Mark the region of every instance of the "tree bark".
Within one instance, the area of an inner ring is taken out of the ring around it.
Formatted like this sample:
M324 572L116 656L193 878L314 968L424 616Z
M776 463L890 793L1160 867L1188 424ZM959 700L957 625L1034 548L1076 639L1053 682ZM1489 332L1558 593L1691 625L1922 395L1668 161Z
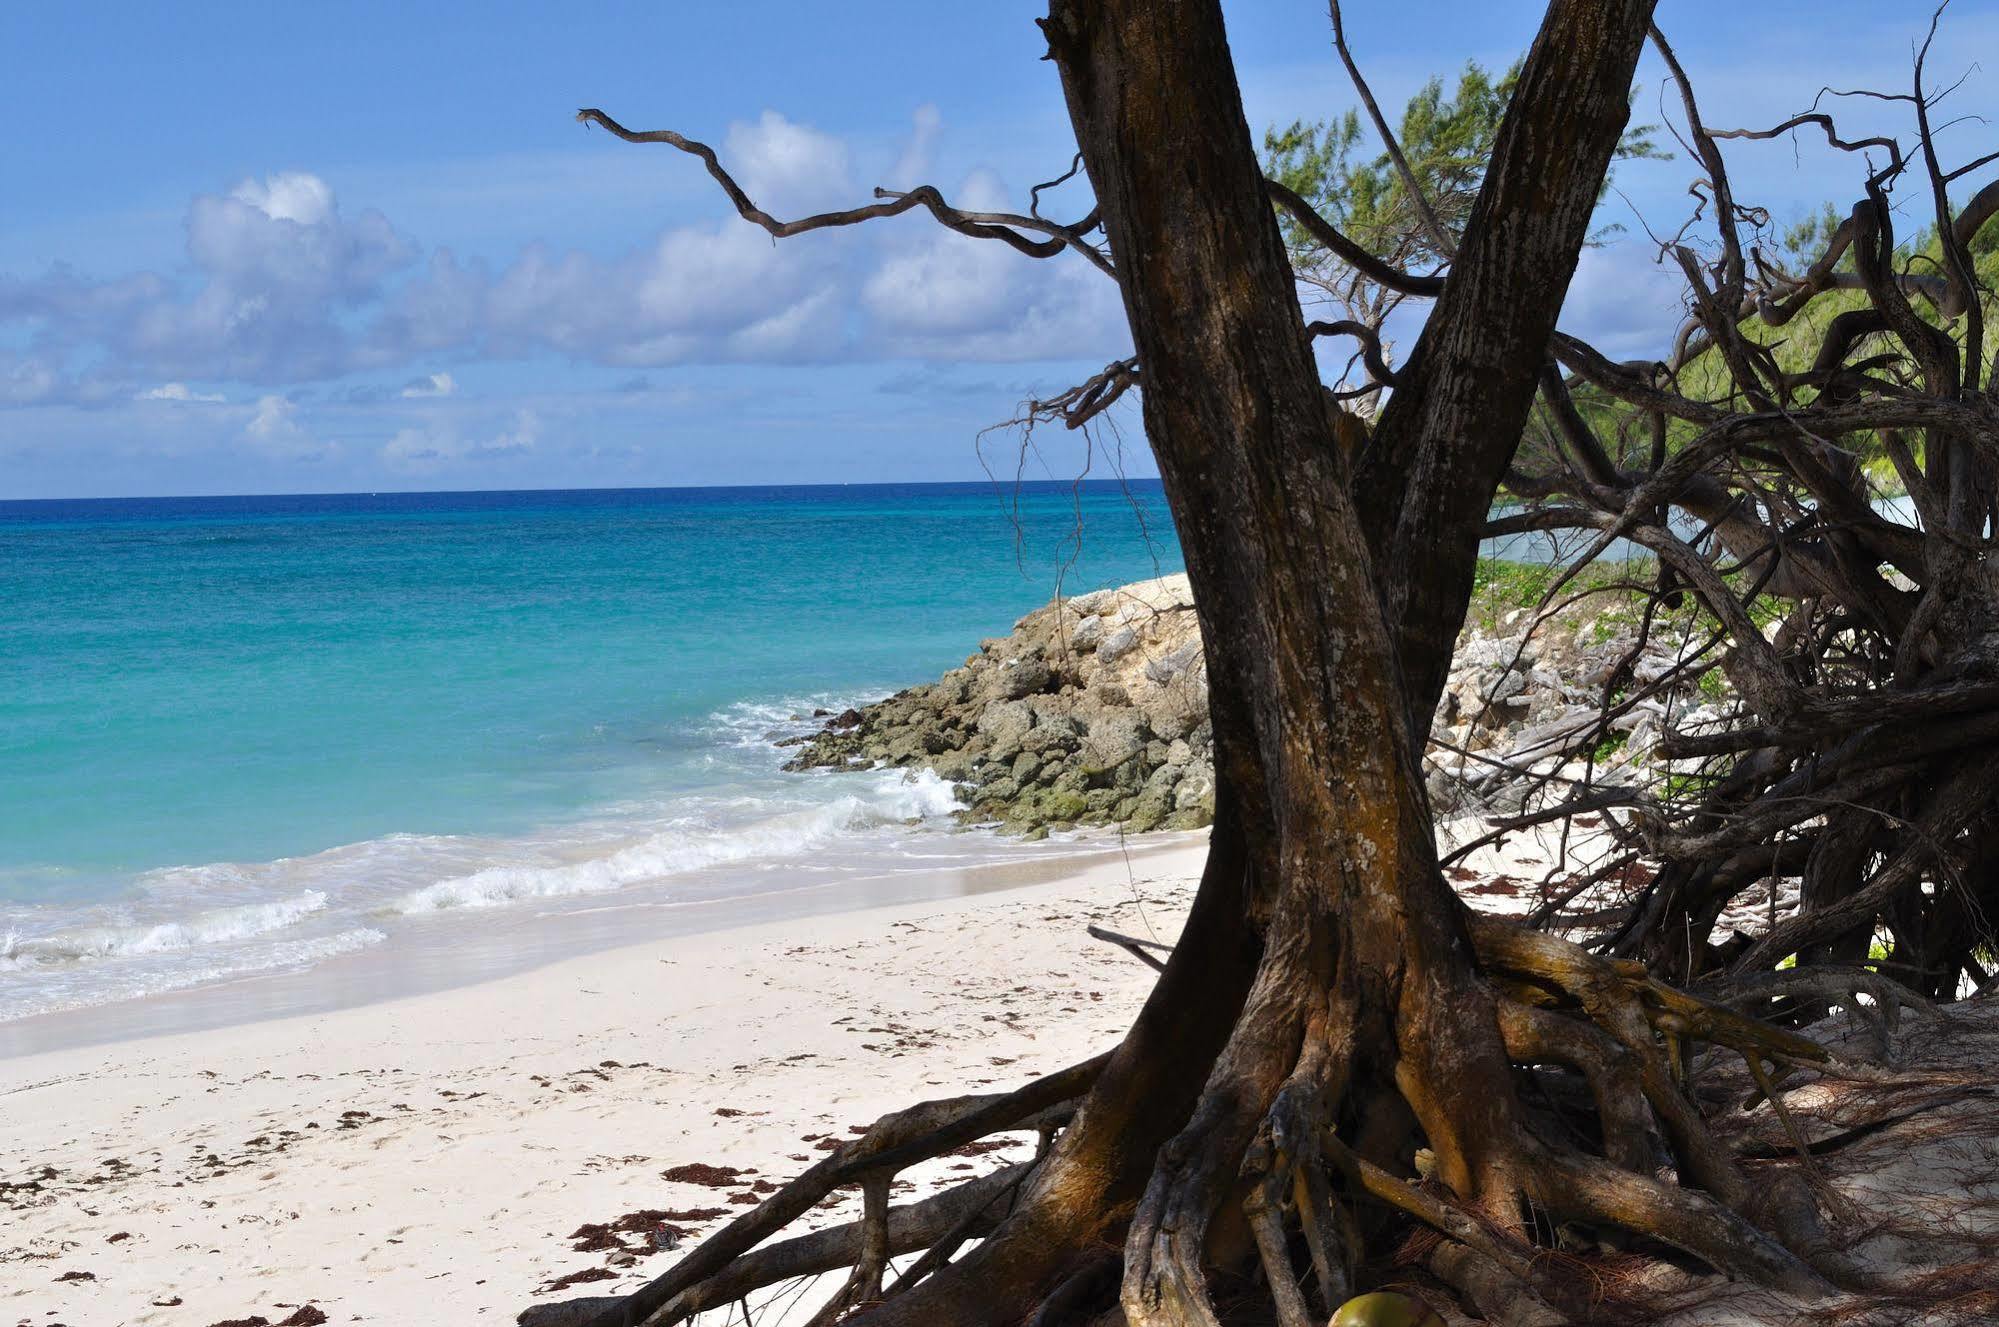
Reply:
M1532 1200L1550 1216L1637 1228L1688 1250L1722 1271L1801 1291L1823 1283L1746 1218L1754 1197L1665 1068L1632 973L1547 937L1475 944L1470 917L1440 872L1418 755L1459 629L1488 509L1524 426L1598 191L1621 131L1651 0L1555 0L1525 66L1444 293L1374 436L1357 455L1322 387L1237 87L1218 0L1052 0L1044 26L1119 280L1142 378L1143 417L1185 555L1206 654L1218 794L1210 857L1185 931L1143 1011L1003 1223L966 1256L843 1320L873 1327L1003 1327L1056 1303L1085 1315L1111 1249L1123 1243L1120 1307L1127 1327L1218 1327L1210 1287L1263 1265L1280 1312L1300 1322L1300 1292L1275 1215L1284 1191L1324 1192L1323 1147L1364 1195L1413 1214L1505 1264ZM1605 1099L1606 1160L1544 1146L1521 1122L1513 1052L1576 1062ZM1705 1194L1653 1177L1634 1083L1663 1121L1679 1167ZM1509 980L1537 982L1553 1013L1502 1003L1479 954ZM1407 1183L1421 1146L1454 1203ZM1322 1228L1306 1226L1315 1265L1329 1265Z
M1556 0L1548 9L1495 141L1493 158L1445 287L1384 411L1361 467L1359 490L1404 673L1412 730L1419 742L1426 737L1470 598L1483 526L1524 430L1561 306L1573 276L1608 167L1628 120L1630 89L1655 0Z

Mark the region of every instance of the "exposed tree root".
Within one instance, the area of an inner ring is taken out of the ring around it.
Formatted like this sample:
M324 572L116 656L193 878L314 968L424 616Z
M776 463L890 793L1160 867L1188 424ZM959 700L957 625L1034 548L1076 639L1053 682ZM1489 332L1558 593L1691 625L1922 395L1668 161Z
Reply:
M1810 1298L1856 1276L1822 1231L1811 1187L1797 1170L1745 1180L1737 1151L1711 1134L1685 1083L1695 1048L1736 1058L1781 1112L1783 1096L1770 1068L1844 1071L1821 1046L1797 1033L1656 981L1630 961L1601 958L1559 939L1480 917L1469 925L1483 967L1502 990L1495 1007L1506 1058L1529 1075L1574 1073L1582 1093L1548 1094L1560 1114L1593 1113L1593 1148L1555 1141L1554 1119L1526 1120L1504 1146L1517 1220L1444 1184L1408 1109L1376 1102L1374 1122L1358 1120L1352 1022L1314 973L1312 954L1269 955L1237 1026L1258 1031L1218 1059L1198 1108L1160 1155L1151 1190L1106 1229L1129 1231L1121 1257L1112 1245L1063 1257L1029 1319L1037 1327L1089 1322L1226 1324L1239 1320L1246 1293L1276 1327L1317 1327L1360 1285L1359 1276L1410 1223L1436 1233L1424 1265L1487 1321L1533 1327L1598 1320L1602 1290L1590 1260L1631 1238L1673 1248L1722 1275ZM899 1297L949 1265L967 1242L995 1237L1030 1185L1047 1191L1050 1152L899 1206L888 1202L893 1175L993 1132L1063 1128L1111 1057L1103 1056L1005 1094L926 1103L888 1116L780 1190L632 1297L537 1309L533 1322L669 1327L772 1287L846 1269L848 1276L808 1320L813 1326L893 1317ZM1851 1000L1857 985L1877 1009L1929 1009L1927 1003L1873 973L1760 980L1730 988L1729 1001L1756 1003L1803 996ZM863 1188L861 1219L771 1243L840 1185ZM1860 1136L1966 1090L1945 1087L1856 1130ZM1780 1114L1794 1150L1811 1157L1842 1140L1810 1142ZM1272 1085L1263 1093L1235 1090L1258 1080Z

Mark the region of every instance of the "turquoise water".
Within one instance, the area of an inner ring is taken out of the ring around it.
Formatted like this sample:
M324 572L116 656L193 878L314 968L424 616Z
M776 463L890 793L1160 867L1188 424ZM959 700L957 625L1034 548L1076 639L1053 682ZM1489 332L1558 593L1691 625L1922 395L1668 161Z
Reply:
M725 891L778 862L828 871L974 850L941 826L949 789L897 775L782 775L771 738L803 727L801 717L931 677L1046 598L1178 570L1179 556L1157 484L996 487L977 485L0 503L0 1018L142 994L377 944L406 915L684 883L687 890Z

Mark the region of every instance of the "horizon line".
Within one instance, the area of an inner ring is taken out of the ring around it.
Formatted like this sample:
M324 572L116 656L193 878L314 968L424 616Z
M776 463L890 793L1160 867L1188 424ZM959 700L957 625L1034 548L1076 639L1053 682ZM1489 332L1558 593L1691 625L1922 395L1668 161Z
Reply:
M338 490L236 493L189 493L0 497L0 507L46 503L128 502L141 501L238 501L316 498L347 498L489 496L520 494L676 492L869 488L991 487L1002 491L1027 487L1066 489L1091 485L1129 486L1135 484L1161 484L1159 476L1080 477L1072 479L863 480L807 483L767 483L556 486L505 488Z

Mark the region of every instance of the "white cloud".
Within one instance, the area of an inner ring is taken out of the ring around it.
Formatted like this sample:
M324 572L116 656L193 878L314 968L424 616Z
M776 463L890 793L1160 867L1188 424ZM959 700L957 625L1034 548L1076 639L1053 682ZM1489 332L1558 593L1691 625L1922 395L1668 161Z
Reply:
M402 428L379 452L383 461L395 469L423 474L458 464L505 460L520 457L536 449L541 423L534 410L524 409L517 413L513 427L482 440L465 439L451 423L432 428Z
M183 382L168 382L137 394L134 399L144 401L159 401L201 403L218 403L226 400L225 396L219 393L196 393Z
M36 356L0 356L0 403L16 406L41 404L56 396L63 384L54 366L44 359Z
M457 384L449 372L435 372L404 385L400 392L401 397L407 399L437 398L453 396L457 391Z
M274 460L307 461L324 459L337 451L336 447L316 441L298 418L298 410L295 404L278 395L265 395L258 400L242 434L253 450Z
M332 377L363 366L350 326L355 313L379 302L391 277L410 264L417 252L378 211L365 211L350 219L340 213L331 187L314 175L290 174L243 182L227 195L200 195L191 201L185 223L185 244L192 280L180 281L147 272L97 282L59 268L38 279L0 278L0 327L24 323L38 342L67 359L101 358L119 373L140 379L195 379L277 384Z
M923 103L913 114L912 133L890 175L888 183L893 188L907 190L925 182L932 168L937 140L941 134L942 116L935 103Z
M231 198L257 209L271 219L292 221L307 226L323 225L335 212L333 193L324 181L310 174L291 172L266 177L264 181L246 180L231 191Z
M1019 360L1117 356L1129 337L1114 283L1079 258L1069 254L1046 260L1027 259L1006 245L935 228L887 253L861 287L861 302L890 347L913 358ZM969 175L953 199L968 210L1001 210L1010 204L1002 182L988 170Z
M129 400L197 400L170 394L174 383L245 384L270 392L362 374L397 373L410 379L394 391L411 400L452 395L457 383L433 367L439 358L520 359L553 354L600 365L646 368L689 363L850 361L891 358L1007 360L1114 356L1125 340L1114 288L1078 258L1033 261L1000 244L953 235L921 216L853 229L832 229L779 242L733 214L719 193L705 194L708 220L671 226L618 255L531 245L503 265L462 260L444 246L424 253L378 211L345 212L330 182L306 172L248 178L226 192L194 197L185 216L186 273L137 273L100 281L60 269L32 279L0 277L0 331L34 352L0 365L0 405L80 400L86 382ZM771 111L728 130L724 158L761 204L783 216L865 200L841 141ZM893 183L927 170L942 118L929 106L918 108ZM956 191L956 200L973 209L1018 205L991 172L973 172Z
M1685 282L1677 268L1669 269L1654 260L1655 247L1641 237L1583 251L1561 313L1561 329L1588 342L1613 359L1658 359L1669 353L1673 337L1685 315Z
M842 141L790 120L774 110L765 110L754 123L733 123L724 139L723 160L756 205L780 219L856 205L856 187L851 176L848 150Z

